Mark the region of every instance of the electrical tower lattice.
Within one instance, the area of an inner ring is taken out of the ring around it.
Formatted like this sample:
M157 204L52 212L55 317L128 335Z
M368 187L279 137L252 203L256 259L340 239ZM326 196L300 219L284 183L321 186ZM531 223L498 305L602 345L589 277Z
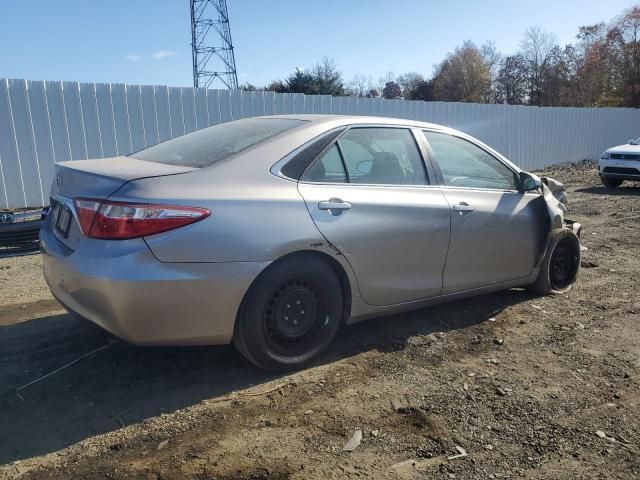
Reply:
M213 88L217 86L221 88L238 89L237 75L226 0L190 0L192 40L193 79L194 87Z

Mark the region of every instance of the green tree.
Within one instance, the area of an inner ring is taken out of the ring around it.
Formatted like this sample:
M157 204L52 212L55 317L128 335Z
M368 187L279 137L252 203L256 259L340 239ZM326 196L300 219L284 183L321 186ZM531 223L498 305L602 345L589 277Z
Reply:
M278 80L271 83L266 89L282 93L326 94L327 95L344 95L345 91L341 73L337 68L333 61L325 57L322 61L310 69L303 70L298 68L283 81Z
M382 91L382 97L386 99L396 99L402 97L402 91L400 85L394 81L388 81L385 85Z
M490 66L479 48L472 41L465 41L462 46L456 48L454 52L447 55L446 59L436 66L433 81L433 85L436 99L446 101L469 102L484 103L491 97L491 89L492 79Z
M308 71L303 71L297 68L293 73L286 78L284 82L285 90L288 93L293 93L316 94L316 83L313 75Z
M408 100L415 100L432 101L436 100L433 83L430 79L429 81L422 80L414 85L404 94L404 98Z
M311 73L315 87L315 94L340 95L344 95L345 93L344 85L342 77L342 73L337 67L334 61L326 57L324 57L321 62L317 64L312 68Z

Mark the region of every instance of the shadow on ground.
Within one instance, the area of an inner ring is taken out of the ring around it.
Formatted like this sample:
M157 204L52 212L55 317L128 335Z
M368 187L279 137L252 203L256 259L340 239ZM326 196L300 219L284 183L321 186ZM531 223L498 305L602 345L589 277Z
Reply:
M606 188L603 186L594 186L576 189L575 191L583 193L600 195L615 196L640 196L640 184L624 184L617 188Z
M86 438L198 403L204 400L224 395L231 391L261 384L278 377L260 371L244 360L231 346L213 347L139 347L120 342L89 322L79 321L66 314L42 316L34 314L31 319L14 325L0 326L0 423L4 435L0 435L0 464L56 451ZM390 351L403 349L411 336L460 329L483 322L507 307L529 299L532 295L520 290L510 290L453 303L373 320L346 327L321 362L328 363L369 350ZM99 347L110 343L109 347L57 373L21 390L24 402L14 393L17 388Z

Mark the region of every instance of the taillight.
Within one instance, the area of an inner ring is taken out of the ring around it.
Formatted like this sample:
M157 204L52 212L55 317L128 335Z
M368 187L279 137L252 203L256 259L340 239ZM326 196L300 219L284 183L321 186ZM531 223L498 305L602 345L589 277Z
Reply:
M90 238L122 240L142 237L168 231L202 220L210 215L210 211L202 208L183 206L133 203L97 200L93 199L77 198L74 202L80 225L84 234Z

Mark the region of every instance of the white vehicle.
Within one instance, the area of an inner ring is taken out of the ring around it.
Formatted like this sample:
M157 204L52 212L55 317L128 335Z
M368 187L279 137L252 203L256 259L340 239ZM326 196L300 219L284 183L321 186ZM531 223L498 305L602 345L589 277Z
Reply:
M640 137L635 139L630 140L628 144L616 146L608 149L601 155L599 162L599 175L604 186L608 188L615 188L620 186L624 180L629 180L640 181Z

